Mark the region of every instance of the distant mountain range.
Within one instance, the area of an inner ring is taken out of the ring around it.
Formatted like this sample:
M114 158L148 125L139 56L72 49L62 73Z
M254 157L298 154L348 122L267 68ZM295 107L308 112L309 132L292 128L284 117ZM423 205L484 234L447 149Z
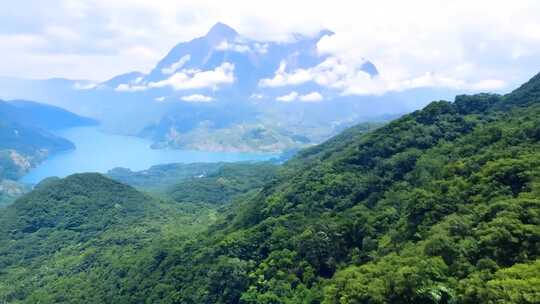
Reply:
M162 101L173 98L189 102L231 101L235 100L260 99L276 100L293 89L301 96L305 96L302 101L314 102L323 100L328 90L310 79L308 75L300 76L290 80L282 79L284 73L320 68L322 64L331 60L331 56L318 53L317 43L325 36L334 35L331 31L325 30L312 37L297 35L292 42L265 42L255 41L240 35L233 28L221 23L216 23L206 35L177 45L147 74L135 72L120 75L99 85L119 91L136 92L151 90L160 90L163 94ZM374 64L366 60L359 68L371 77L378 76L378 71ZM287 89L278 89L286 85Z
M0 119L4 122L8 122L8 121L31 127L48 130L55 130L62 129L84 125L90 125L95 124L98 122L89 118L83 117L58 107L26 100L18 100L4 101L0 100Z
M225 24L217 23L204 36L176 45L149 73L129 72L100 83L81 80L53 79L45 80L32 80L0 78L0 97L23 98L42 101L66 108L76 113L98 119L106 130L117 133L137 135L153 139L155 148L181 148L218 151L264 151L273 152L299 148L319 143L349 126L362 121L385 120L418 108L432 100L454 96L451 90L425 88L389 93L379 96L346 96L326 83L333 78L336 67L349 64L319 51L318 44L323 38L335 34L326 29L313 36L296 35L288 42L255 41L244 36ZM380 73L375 64L366 59L356 66L356 72L375 79Z

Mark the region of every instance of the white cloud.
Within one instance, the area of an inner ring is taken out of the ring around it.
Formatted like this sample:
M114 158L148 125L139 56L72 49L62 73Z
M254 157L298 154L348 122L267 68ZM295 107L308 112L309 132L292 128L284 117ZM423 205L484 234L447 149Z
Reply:
M323 96L318 92L312 92L305 95L300 96L300 101L307 102L318 102L323 100Z
M417 75L403 75L383 74L373 78L361 69L363 61L353 64L336 57L330 57L315 67L304 69L296 69L287 73L285 62L281 63L273 78L259 80L259 86L272 88L301 85L308 83L314 83L328 89L333 89L344 95L379 95L393 91L403 91L409 89L432 87L474 91L493 90L500 90L508 85L505 81L498 79L481 79L473 81L467 81L455 76L440 73L428 72ZM470 70L469 66L464 65L455 68L462 71Z
M252 52L251 51L250 45L238 43L225 41L222 41L216 48L216 50L225 51L232 51L242 53Z
M311 68L303 69L299 69L289 72L286 71L286 62L281 63L273 78L259 80L259 86L264 87L278 87L298 85L304 84L309 82L313 82L322 86L329 87L338 88L343 86L344 81L350 78L355 77L360 74L364 77L369 77L371 76L360 68L364 61L355 64L354 62L347 62L335 57L330 57L318 65Z
M143 91L154 88L170 87L177 91L184 90L209 88L215 90L217 90L220 86L234 83L234 65L230 63L226 62L212 70L203 71L195 69L183 69L175 73L168 78L157 82L142 83L142 79L136 79L133 83L120 84L115 89L116 91L125 92L134 92Z
M262 54L266 54L268 51L269 44L267 43L261 43L255 42L253 46L255 51L258 53Z
M115 91L122 92L135 92L144 91L148 89L148 87L144 85L137 85L123 84L119 84L115 89Z
M349 0L334 0L330 6L325 0L288 0L256 1L232 0L220 3L210 0L175 1L117 0L43 1L7 1L0 12L0 63L1 74L31 78L67 77L65 78L101 80L132 70L149 71L175 44L203 35L217 21L225 22L250 38L261 40L291 40L291 33L313 34L322 28L329 28L338 34L323 39L319 45L321 51L355 65L364 57L374 62L389 83L406 82L430 72L463 82L470 87L490 79L504 82L507 87L522 82L535 73L540 65L540 20L537 16L540 9L540 2L533 0L512 1L484 0L429 1L415 0L398 2L390 0L364 1L360 4ZM472 68L461 71L458 67L471 64ZM302 12L302 18L298 18L298 12Z
M213 70L202 71L198 70L186 69L177 72L167 79L161 81L148 83L148 87L153 88L160 88L169 86L176 90L183 90L194 89L209 88L216 89L222 85L232 84L234 81L234 65L225 61L223 64Z
M286 72L286 62L282 61L280 64L278 69L275 73L274 77L269 79L262 79L258 82L260 87L278 87L294 85L299 85L313 80L313 75L311 70L302 69L298 69L291 73Z
M164 102L166 99L166 97L162 96L160 97L156 97L154 100L157 102Z
M297 92L293 91L286 95L280 96L275 99L278 101L287 102L291 102L296 100L297 99L299 94Z
M351 80L358 77L365 78L370 78L370 75L360 69L362 64L347 63L335 57L330 57L315 67L304 69L299 69L289 72L286 71L286 62L281 63L273 78L259 80L259 87L279 87L300 85L305 83L312 82L325 87L339 89L346 89L348 82L352 82Z
M379 77L372 79L368 77L362 77L362 75L346 80L344 87L343 95L379 95L391 91L403 91L409 89L433 87L434 88L446 88L465 91L486 91L499 90L507 86L506 82L502 80L492 79L480 80L475 82L471 82L437 73L426 73L411 78L403 79L394 79L387 77Z
M323 96L318 92L312 92L304 95L300 95L298 92L294 91L290 92L290 93L276 98L277 101L286 102L300 101L303 102L318 102L323 100Z
M178 60L178 61L165 68L164 68L160 71L164 74L169 75L167 74L172 74L185 65L191 58L192 57L188 54L183 56Z
M84 82L76 82L73 86L74 89L77 90L88 90L96 88L98 84L96 83L88 82L82 83Z
M50 25L52 26L47 26L44 30L46 34L50 37L61 40L66 41L75 41L80 40L81 36L72 29L67 27L64 27L52 25Z
M259 99L263 99L266 97L262 94L256 93L253 94L249 97L252 99L256 99L261 100Z
M198 94L192 94L194 95L190 95L181 97L181 100L189 102L210 102L214 100L215 99L209 96Z
M503 88L507 86L506 82L502 80L494 79L485 79L487 80L482 80L471 85L472 89L484 91L482 90L498 90Z

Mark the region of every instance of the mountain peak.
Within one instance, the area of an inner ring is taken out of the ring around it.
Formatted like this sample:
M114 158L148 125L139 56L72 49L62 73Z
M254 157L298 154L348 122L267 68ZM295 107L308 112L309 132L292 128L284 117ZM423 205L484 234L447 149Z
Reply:
M206 37L212 41L216 41L220 42L221 40L230 39L235 37L239 35L238 34L233 28L223 23L219 22L212 26L212 27L207 34Z

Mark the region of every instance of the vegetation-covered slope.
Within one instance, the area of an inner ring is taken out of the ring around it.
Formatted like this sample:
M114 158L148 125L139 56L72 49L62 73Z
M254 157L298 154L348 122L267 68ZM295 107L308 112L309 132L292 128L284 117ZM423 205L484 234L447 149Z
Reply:
M161 193L166 191L171 187L186 179L191 179L197 177L206 176L215 172L225 164L223 163L193 163L189 164L175 163L171 164L156 165L146 170L140 171L131 171L130 169L122 168L115 168L107 172L107 176L118 181L146 191L157 192Z
M233 207L223 223L217 224L195 248L180 246L169 254L158 269L166 279L171 290L164 302L197 303L445 303L453 302L472 303L536 303L539 299L537 258L540 251L539 150L540 103L537 78L507 96L490 95L458 96L455 103L435 102L422 110L403 117L371 133L352 139L346 146L334 141L318 152L306 152L284 168L280 180L269 185L255 198Z
M424 109L405 116L370 133L358 136L353 128L340 137L304 152L280 169L277 177L256 191L222 209L223 215L205 232L190 237L157 233L151 242L136 243L140 235L126 233L143 230L148 220L124 226L115 233L114 251L107 250L110 243L90 239L84 249L50 257L35 282L36 271L13 269L0 272L0 282L22 282L14 286L4 283L0 288L0 299L32 303L39 298L41 302L183 303L540 303L540 75L506 96L485 94L457 97L455 102L434 102ZM106 258L93 259L91 252L107 252ZM133 243L145 245L135 252Z
M256 191L276 177L278 166L270 162L238 162L236 163L203 163L158 165L142 171L134 172L128 169L118 168L109 171L107 175L113 179L159 196L183 203L199 203L221 205L231 202L235 198L246 193Z
M179 240L195 233L213 219L213 211L202 206L172 204L156 200L130 187L98 174L76 174L63 179L53 178L45 180L32 191L0 211L0 302L5 303L112 303L116 299L129 299L131 291L128 282L132 277L126 270L142 263L151 262L154 253L147 250L153 242L171 238Z
M67 245L85 241L95 237L104 231L120 223L133 222L147 214L152 208L151 199L132 188L104 177L98 174L81 174L70 176L64 179L52 178L45 180L37 186L35 190L18 199L14 204L9 206L1 213L2 219L0 223L1 231L0 237L6 244L10 240L17 240L16 244L23 241L36 250L30 250L26 246L24 251L18 252L11 251L9 246L2 248L2 255L3 267L13 260L24 261L46 252L52 253ZM55 239L54 243L42 243L42 239ZM15 255L10 259L10 253ZM47 247L52 244L52 248Z
M0 183L0 208L13 202L16 198L29 191L30 187L14 181L8 180L2 180Z
M206 176L200 176L182 181L173 186L166 192L169 197L178 202L221 204L229 203L234 198L251 191L256 191L273 180L276 176L278 166L268 162L262 163L235 163L223 164L217 171Z

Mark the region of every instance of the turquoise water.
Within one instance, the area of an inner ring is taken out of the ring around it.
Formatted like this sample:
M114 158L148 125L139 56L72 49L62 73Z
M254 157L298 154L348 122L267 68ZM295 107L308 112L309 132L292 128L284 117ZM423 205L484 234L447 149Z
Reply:
M136 137L110 134L100 131L98 127L82 127L68 129L56 134L68 139L75 144L76 149L58 154L52 156L31 171L21 179L22 182L34 184L47 177L55 176L62 177L75 173L88 172L99 172L104 173L115 167L124 167L135 171L147 169L153 165L171 163L214 162L229 162L253 160L265 160L278 156L273 154L247 153L210 152L179 150L158 150L150 148L151 141Z

